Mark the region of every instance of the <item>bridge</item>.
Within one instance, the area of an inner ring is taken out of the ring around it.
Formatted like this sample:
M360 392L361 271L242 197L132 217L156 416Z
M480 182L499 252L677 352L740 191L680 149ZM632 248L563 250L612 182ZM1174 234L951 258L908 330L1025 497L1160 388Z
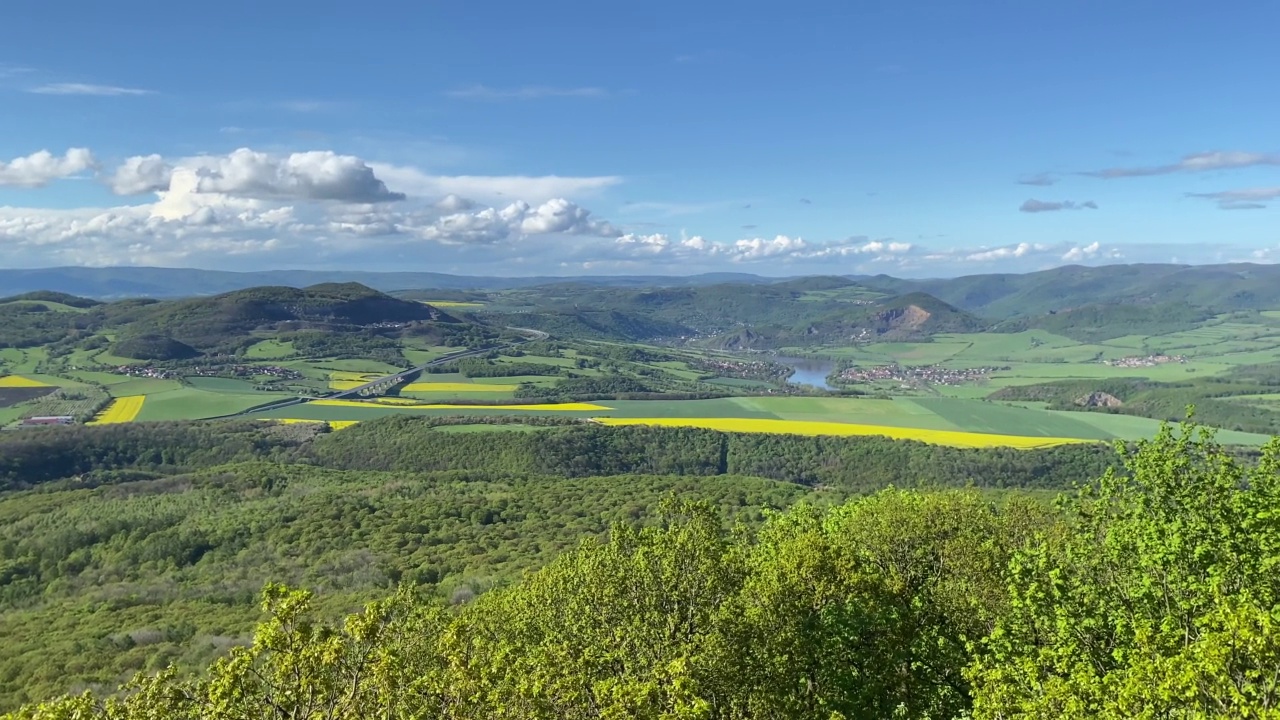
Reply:
M223 417L234 417L259 413L305 403L318 399L357 399L386 392L397 385L419 377L429 367L508 348L533 340L545 340L550 336L545 332L527 328L508 327L505 329L526 334L525 340L488 347L466 350L445 355L409 369L373 380L355 387L318 398L304 397L293 398L249 409Z

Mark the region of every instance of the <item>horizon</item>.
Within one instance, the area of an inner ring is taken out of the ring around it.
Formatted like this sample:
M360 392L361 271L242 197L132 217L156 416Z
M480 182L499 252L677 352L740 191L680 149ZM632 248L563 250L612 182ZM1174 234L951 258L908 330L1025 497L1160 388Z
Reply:
M1266 92L1280 6L1253 0L1227 14L1192 5L1078 3L1068 7L1030 7L1005 1L965 8L935 1L863 6L811 1L781 12L752 7L661 3L638 10L559 0L533 16L488 15L480 9L394 3L374 18L285 3L264 7L238 0L199 20L208 32L192 35L190 10L158 15L137 1L75 8L80 21L67 25L54 3L10 11L10 41L0 53L0 95L13 111L0 118L0 245L4 268L145 267L253 272L265 267L322 272L424 272L487 277L668 276L739 273L770 277L879 274L916 279L1031 272L1069 265L1274 263L1280 260L1280 234L1271 215L1280 199L1280 157L1269 122L1280 101Z

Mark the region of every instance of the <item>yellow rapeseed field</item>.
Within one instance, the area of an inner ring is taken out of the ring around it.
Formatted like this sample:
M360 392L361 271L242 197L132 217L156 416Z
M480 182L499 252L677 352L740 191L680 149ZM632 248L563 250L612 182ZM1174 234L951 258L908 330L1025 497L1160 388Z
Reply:
M9 376L0 376L0 388L20 388L43 387L49 386L45 383L20 376L11 375Z
M517 410L556 411L605 411L614 409L592 403L558 403L554 404L498 405L427 404L397 405L397 409L414 410L418 409L429 410L454 409ZM338 400L314 400L309 405L343 407L365 407L375 406L379 403L373 402L340 399Z
M612 418L602 417L593 420L606 425L651 425L693 427L733 432L852 436L885 436L895 439L915 440L934 444L970 448L993 447L1014 447L1022 450L1093 441L1069 438L1028 437L966 432L827 422L737 418Z
M440 308L462 308L481 307L485 304L478 302L450 301L419 301L425 304Z
M335 431L347 428L357 424L358 421L350 420L331 420L299 419L279 419L275 421L285 424L306 423L326 423Z
M142 409L146 396L142 395L115 398L95 419L87 424L94 425L125 423L133 421Z
M364 373L345 371L334 371L330 373L330 379L334 381L359 381L355 384L363 384L383 376L373 373Z

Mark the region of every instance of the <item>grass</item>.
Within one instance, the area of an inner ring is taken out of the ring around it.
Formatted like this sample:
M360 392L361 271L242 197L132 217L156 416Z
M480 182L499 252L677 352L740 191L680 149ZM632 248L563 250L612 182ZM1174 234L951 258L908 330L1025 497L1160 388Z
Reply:
M971 448L992 447L1012 447L1022 449L1042 448L1088 441L1076 438L1024 437L967 432L871 425L784 420L723 418L597 418L597 422L610 426L629 425L652 425L702 428L729 432L809 435L864 436L883 436L900 440L914 440L934 444Z
M159 394L183 388L181 382L174 380L147 378L131 378L126 381L111 385L107 388L111 395L119 398L129 396Z
M245 350L246 359L261 360L280 359L293 356L295 352L292 342L273 339L267 339L254 344Z
M87 424L91 425L99 425L125 423L134 421L142 410L146 398L145 394L125 397L119 397L115 399L93 420Z
M514 385L508 384L486 383L476 383L440 382L413 382L401 388L401 392L422 393L451 392L456 393L491 392L510 392L515 389Z
M31 388L46 387L50 385L38 380L15 375L6 376L0 377L0 387L17 388Z
M219 392L241 394L249 394L263 392L255 389L254 384L246 380L236 378L191 376L184 379L191 387L214 392Z
M204 390L192 387L183 387L172 391L150 395L138 419L144 421L160 421L207 418L229 415L278 399L286 399L292 396L284 394L258 393L232 393Z

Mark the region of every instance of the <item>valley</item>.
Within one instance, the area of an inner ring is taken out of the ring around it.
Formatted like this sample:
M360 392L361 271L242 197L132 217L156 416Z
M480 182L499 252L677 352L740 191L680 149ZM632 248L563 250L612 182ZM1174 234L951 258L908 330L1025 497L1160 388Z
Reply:
M580 422L646 422L776 433L882 434L931 442L1020 446L1077 441L1134 440L1151 435L1163 420L1180 420L1189 405L1229 443L1255 446L1280 429L1280 415L1267 399L1280 376L1280 318L1272 308L1224 309L1212 306L1172 313L1165 302L1134 305L1084 304L1070 296L1042 315L978 316L1004 306L988 298L969 311L914 288L897 297L885 291L895 283L818 277L775 282L602 290L587 282L484 291L406 290L390 295L356 284L290 288L254 288L201 299L105 302L57 293L36 293L0 301L0 314L12 319L0 350L0 383L15 388L1 399L0 422L17 427L28 417L70 414L79 422L108 423L207 419L241 415L261 419L351 424L391 415L553 417ZM974 296L973 279L952 280ZM377 380L376 392L352 393ZM440 362L470 348L475 355ZM949 298L957 291L929 286Z

